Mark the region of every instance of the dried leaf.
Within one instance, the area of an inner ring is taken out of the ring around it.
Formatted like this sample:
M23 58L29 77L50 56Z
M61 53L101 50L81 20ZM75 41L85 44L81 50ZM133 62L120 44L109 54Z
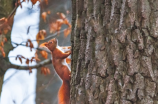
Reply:
M5 56L5 52L3 50L2 55L4 58Z
M43 12L41 15L41 16L45 23L46 23L47 12Z
M63 24L65 24L69 26L70 29L71 27L71 26L68 20L64 14L62 13L56 13L61 17L59 18L63 19Z
M31 52L32 50L32 48L34 48L32 41L29 39L28 39L30 50ZM26 42L26 47L28 45Z
M66 13L69 14L71 12L67 10Z
M54 24L53 22L49 25L50 31L50 33L53 33L57 31L58 24L55 22Z
M31 64L35 59L35 57L32 57L30 61L31 61Z
M5 53L2 47L0 45L0 50L2 54L3 57L5 57Z
M31 0L31 1L33 5L36 4L37 1L40 1L38 0Z
M60 12L56 13L59 15L61 19L65 19L67 17L62 13L58 13Z
M47 42L45 42L39 45L41 46L38 47L46 47L45 44L46 46Z
M6 19L5 17L4 17L0 19L0 24L4 23Z
M72 29L68 28L64 30L64 36L66 37L70 34L71 30Z
M19 59L19 60L21 63L22 65L22 60L20 56Z
M46 74L46 69L47 68L43 67L41 69L41 74L47 75Z
M40 59L38 57L37 50L35 54L35 59L36 61L40 61Z
M20 55L21 58L26 59L24 56Z
M3 29L3 33L6 34L8 33L8 29Z
M50 74L50 69L47 67L41 67L41 74L48 75L46 74Z
M2 42L1 41L1 46L4 47L4 43Z
M29 74L32 73L32 68L29 68Z
M66 58L66 61L69 65L71 63L71 59L70 58Z
M26 64L29 65L29 59L26 59Z
M33 47L34 49L34 47L31 41L30 46L30 50L31 52Z
M52 13L48 10L47 13L48 14Z
M57 31L60 31L62 24L64 24L64 21L61 19L57 19L56 21L51 23L50 26L50 33L53 33Z
M26 46L28 47L28 42L26 42Z
M50 33L52 33L57 32L61 30L61 26L64 24L68 26L69 29L70 30L66 29L68 30L65 30L65 36L67 36L71 31L71 25L66 17L63 13L58 13L60 12L56 13L59 15L61 19L57 19L56 21L51 23L49 27L50 27Z
M43 56L46 60L48 55L47 52L43 50L44 51L40 51L40 53L42 56L42 58Z
M6 37L2 40L5 42L7 42L7 38Z
M11 27L10 27L7 19L5 18L1 18L0 21L0 29L1 35L3 31L3 34L7 34L10 29L11 31Z
M49 74L50 74L50 70L47 66L46 68L46 73Z
M43 29L44 30L40 30L36 36L36 39L39 44L39 40L43 40L44 39L46 35L46 31Z

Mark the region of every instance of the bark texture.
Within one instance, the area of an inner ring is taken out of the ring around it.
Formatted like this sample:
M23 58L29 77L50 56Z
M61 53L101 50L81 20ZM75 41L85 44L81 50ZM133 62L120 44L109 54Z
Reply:
M158 102L158 39L158 0L72 0L72 34L71 38L72 46L72 61L71 70L72 68L71 77L72 77L71 84L71 104L157 104Z
M6 35L2 34L0 36L0 43L2 42L4 37L6 37L8 41L8 42L5 43L4 46L5 44L4 48L5 46L4 50L6 54L6 58L2 58L4 57L2 55L0 51L0 96L1 94L2 87L4 75L8 67L7 64L8 66L9 61L7 57L10 50L13 48L11 44L10 37L10 32L11 34L10 30ZM14 7L15 0L0 0L0 19L4 17L5 17L7 18L13 9ZM13 21L13 16L11 16L10 21Z

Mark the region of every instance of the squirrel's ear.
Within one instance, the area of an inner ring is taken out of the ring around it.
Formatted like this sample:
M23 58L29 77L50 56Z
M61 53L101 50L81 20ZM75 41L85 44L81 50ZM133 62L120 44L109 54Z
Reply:
M47 44L49 43L45 42L43 43L38 47L47 47L49 45Z

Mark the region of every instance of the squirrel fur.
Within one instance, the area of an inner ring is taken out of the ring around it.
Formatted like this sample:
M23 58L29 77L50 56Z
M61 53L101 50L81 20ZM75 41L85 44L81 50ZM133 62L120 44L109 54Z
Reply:
M59 90L58 95L58 100L59 104L69 104L70 102L70 84L71 74L70 69L67 63L66 64L66 59L71 53L71 49L70 45L69 47L62 47L58 46L58 42L56 38L51 39L50 41L43 43L45 47L46 46L49 50L50 52L51 50L52 58L52 63L54 67L56 72L60 78L61 78L63 82Z

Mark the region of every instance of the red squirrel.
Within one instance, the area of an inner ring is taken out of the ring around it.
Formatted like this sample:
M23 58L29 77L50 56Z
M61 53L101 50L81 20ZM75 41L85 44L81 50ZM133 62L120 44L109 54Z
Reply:
M70 73L71 75L70 69L67 63L66 64L66 59L71 53L71 49L70 51L71 47L70 46L68 47L62 47L58 46L58 42L56 38L51 39L50 41L46 42L39 46L43 46L43 45L47 47L49 50L50 52L51 50L52 58L52 63L54 67L56 72L62 80L63 81L62 85L59 90L58 95L59 103L57 104L68 104L70 103L69 99L70 101L70 80L71 78Z

